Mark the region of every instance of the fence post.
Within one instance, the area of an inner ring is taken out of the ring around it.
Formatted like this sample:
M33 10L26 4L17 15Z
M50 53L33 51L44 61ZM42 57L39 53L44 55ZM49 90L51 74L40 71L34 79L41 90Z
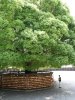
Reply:
M0 75L0 88L2 88L2 72Z

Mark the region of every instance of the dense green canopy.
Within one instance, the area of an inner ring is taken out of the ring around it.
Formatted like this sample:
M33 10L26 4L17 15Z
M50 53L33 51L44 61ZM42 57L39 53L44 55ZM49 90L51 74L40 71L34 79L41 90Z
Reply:
M70 17L70 13L68 9L65 5L62 4L60 0L0 0L0 66L3 68L10 66L22 67L30 70L32 69L36 69L40 67L50 66L53 67L61 67L61 65L73 64L74 66L75 62L75 22L71 16Z

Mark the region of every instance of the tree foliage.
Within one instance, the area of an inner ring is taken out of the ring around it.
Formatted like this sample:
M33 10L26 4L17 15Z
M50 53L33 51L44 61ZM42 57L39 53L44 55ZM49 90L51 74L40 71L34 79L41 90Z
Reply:
M63 5L60 0L17 0L0 0L0 66L4 68L4 67L13 66L19 67L19 66L29 70L37 69L40 67L50 66L53 67L61 67L61 65L68 64L75 64L75 22L72 17L71 18L68 8L67 9L66 5Z

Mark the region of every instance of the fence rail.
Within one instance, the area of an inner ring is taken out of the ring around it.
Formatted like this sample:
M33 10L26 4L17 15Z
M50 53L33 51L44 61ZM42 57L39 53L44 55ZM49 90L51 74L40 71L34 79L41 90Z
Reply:
M30 72L29 70L29 72L21 71L13 71L7 70L9 71L1 70L0 71L0 75L3 74L24 74L28 73L26 74L31 73L42 73L47 72L45 73L52 71L75 71L75 68L49 68L51 69L47 69L35 71Z

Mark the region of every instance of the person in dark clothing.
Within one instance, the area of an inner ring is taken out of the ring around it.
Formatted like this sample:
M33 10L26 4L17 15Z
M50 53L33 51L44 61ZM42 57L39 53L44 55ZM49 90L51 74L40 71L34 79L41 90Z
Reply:
M60 84L61 82L61 78L60 74L58 79L59 83L59 88L61 88Z

